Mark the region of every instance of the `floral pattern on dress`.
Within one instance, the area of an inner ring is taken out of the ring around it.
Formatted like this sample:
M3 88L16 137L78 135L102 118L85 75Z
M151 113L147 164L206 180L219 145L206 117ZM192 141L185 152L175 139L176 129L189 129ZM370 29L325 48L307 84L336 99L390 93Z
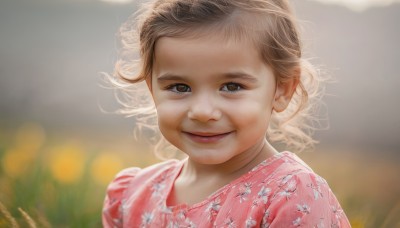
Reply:
M208 214L208 220L212 221L213 219L218 213L221 207L221 203L220 198L218 198L209 203L206 209L206 210Z
M245 201L247 201L248 197L247 197L251 192L252 187L251 183L244 183L244 184L240 186L239 191L236 195L239 199L240 204L241 203Z
M214 193L201 202L191 206L184 204L169 207L166 202L174 183L182 168L185 161L173 160L151 166L142 170L135 168L123 170L108 187L103 210L103 226L107 228L122 227L186 227L190 228L213 227L226 227L230 228L245 227L350 227L348 220L336 198L333 194L325 180L313 172L302 160L292 153L288 152L283 152L262 162L250 171Z

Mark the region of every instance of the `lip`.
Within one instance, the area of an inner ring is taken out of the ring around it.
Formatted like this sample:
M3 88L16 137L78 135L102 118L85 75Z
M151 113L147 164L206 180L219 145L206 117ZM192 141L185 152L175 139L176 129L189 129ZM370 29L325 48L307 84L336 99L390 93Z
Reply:
M218 133L202 132L182 132L193 141L199 143L215 143L225 138L233 132Z

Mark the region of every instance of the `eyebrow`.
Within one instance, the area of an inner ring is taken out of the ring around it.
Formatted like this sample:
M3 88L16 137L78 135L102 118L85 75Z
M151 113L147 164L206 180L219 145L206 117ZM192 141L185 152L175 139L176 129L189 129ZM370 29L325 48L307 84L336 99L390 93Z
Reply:
M238 79L245 80L251 83L257 83L258 81L256 77L246 73L242 72L232 72L228 73L225 73L223 76L224 79Z
M160 75L162 76L157 77L157 81L169 81L180 80L184 80L184 77L182 76L177 75L169 73L165 73L165 74Z
M238 79L245 80L251 83L257 83L258 81L256 77L246 73L242 72L228 72L230 73L225 73L222 75L222 79L229 80ZM168 81L185 80L185 77L183 76L173 74L169 73L165 73L158 77L157 76L157 81L161 82L164 81Z

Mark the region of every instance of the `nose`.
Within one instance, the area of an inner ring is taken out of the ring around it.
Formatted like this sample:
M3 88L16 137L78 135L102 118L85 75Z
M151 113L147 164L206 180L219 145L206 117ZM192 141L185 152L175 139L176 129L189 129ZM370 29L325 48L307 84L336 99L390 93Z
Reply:
M222 114L219 108L217 107L215 97L213 100L213 97L208 95L209 94L200 94L196 96L195 96L191 102L189 111L188 112L188 118L192 120L195 120L201 122L216 121L220 119L222 115Z

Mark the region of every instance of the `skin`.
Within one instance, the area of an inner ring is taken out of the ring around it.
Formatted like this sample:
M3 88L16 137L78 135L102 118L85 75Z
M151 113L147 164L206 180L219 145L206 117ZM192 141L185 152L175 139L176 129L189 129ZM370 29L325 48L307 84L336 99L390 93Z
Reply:
M286 108L297 85L297 80L292 80L284 83L277 83L276 78L271 68L263 62L256 48L253 44L243 41L225 40L218 36L204 37L195 38L176 38L162 37L156 42L153 75L147 82L157 109L159 125L161 132L168 141L188 155L185 165L175 182L173 190L168 200L168 204L172 205L184 203L191 205L202 201L215 191L244 174L261 162L278 152L269 144L265 137L273 110L282 111Z

